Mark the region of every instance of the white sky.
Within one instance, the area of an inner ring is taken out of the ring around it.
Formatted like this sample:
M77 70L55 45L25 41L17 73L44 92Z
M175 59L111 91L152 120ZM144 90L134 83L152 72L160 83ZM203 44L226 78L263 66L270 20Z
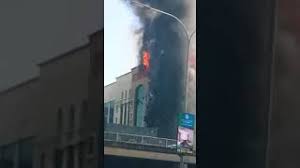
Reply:
M104 85L114 82L116 77L128 72L135 66L137 65L137 51L138 53L137 37L135 37L133 32L135 28L140 26L138 19L132 12L130 8L120 0L104 0L104 23L105 27L104 36Z

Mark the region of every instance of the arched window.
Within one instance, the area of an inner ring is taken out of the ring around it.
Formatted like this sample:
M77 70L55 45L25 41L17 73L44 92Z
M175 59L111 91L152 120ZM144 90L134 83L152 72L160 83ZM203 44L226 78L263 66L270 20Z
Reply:
M143 127L144 125L144 119L145 115L144 106L144 89L143 85L140 85L136 88L135 93L135 125L138 127Z

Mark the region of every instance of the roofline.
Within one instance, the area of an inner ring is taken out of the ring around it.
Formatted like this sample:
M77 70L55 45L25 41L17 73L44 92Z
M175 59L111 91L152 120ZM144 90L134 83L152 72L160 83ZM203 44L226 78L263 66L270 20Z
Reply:
M132 68L131 67L131 71L121 75L115 78L118 79L122 77L131 73L132 73L132 70L136 68L137 68L137 66ZM117 82L116 81L114 82L113 82L109 84L104 86L105 87L113 84Z
M131 73L133 72L130 72L132 71L128 72L117 77L115 78L118 79L122 77Z
M98 34L103 34L104 32L104 28L102 28L102 29L94 32L89 35L89 37L92 37Z
M129 74L132 73L133 70L138 68L138 66L134 66L136 67L131 68L131 71L117 77L115 78L117 79L121 77Z
M22 87L34 82L39 80L39 76L35 77L34 77L27 80L19 83L2 91L1 90L0 95L8 93Z
M39 66L43 66L56 61L61 59L65 57L82 49L89 47L91 43L91 41L89 41L89 42L78 47L71 49L71 50L61 54L50 59L37 64ZM92 33L89 35L88 35L90 38L98 34L104 33L104 29L102 29L97 31L96 31Z
M113 82L104 86L105 87L107 87L116 83L116 82L117 81Z
M80 46L73 49L50 59L43 62L36 64L39 66L43 66L61 59L65 57L82 49L89 47L91 43L89 42L85 44ZM39 80L39 76L35 76L37 77L29 78L29 79L19 83L13 86L3 90L4 91L0 91L0 95L5 94L9 92L13 91L21 87L26 86L26 85L34 82L38 80ZM104 29L101 29L89 35L90 37L95 35L99 33L104 33ZM107 86L114 84L112 83L108 85Z
M90 46L90 43L86 43L86 44L80 46L72 49L71 50L59 55L47 60L37 64L39 66L44 66L51 63L55 62L62 59L63 58L77 52L77 51L81 50Z
M132 68L131 67L131 71L132 71L139 68L141 65L138 65Z

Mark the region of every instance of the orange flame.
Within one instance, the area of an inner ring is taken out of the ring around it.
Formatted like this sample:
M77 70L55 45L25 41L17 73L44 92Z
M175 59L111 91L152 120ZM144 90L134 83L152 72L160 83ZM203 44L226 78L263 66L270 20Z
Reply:
M144 51L143 54L143 63L145 70L149 70L150 66L150 53L148 51Z

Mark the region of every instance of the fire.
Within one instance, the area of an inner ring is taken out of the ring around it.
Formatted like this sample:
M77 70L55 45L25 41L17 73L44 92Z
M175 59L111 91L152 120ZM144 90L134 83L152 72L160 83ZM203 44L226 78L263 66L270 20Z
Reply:
M150 66L150 53L148 51L144 51L143 54L143 62L144 68L145 70L149 70Z

